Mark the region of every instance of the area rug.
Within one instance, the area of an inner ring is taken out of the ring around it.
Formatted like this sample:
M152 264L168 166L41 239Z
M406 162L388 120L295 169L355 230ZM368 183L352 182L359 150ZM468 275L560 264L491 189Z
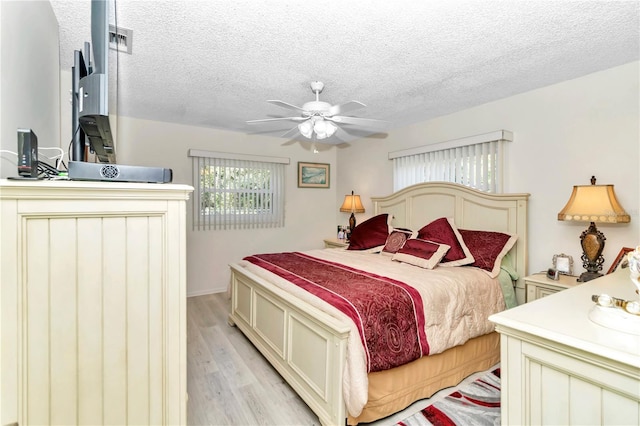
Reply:
M425 425L444 426L483 425L500 425L500 368L496 368L472 382L462 386L441 400L436 402L413 415L397 423L397 426L421 426Z

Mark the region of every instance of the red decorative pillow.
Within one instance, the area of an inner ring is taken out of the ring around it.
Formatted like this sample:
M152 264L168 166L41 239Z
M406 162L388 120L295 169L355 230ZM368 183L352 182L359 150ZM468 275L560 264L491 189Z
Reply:
M400 249L393 255L392 260L407 263L427 269L433 269L441 260L450 248L448 245L417 239L408 239Z
M384 247L381 252L381 254L388 255L392 255L398 251L405 243L409 238L414 238L416 233L408 229L400 228L393 228L392 232L388 236Z
M388 224L389 215L386 212L368 219L355 227L351 234L348 250L370 250L377 249L379 250L383 248L390 233L390 228Z
M487 231L469 230L460 229L459 231L475 260L467 266L474 266L487 271L492 278L497 277L499 273L502 259L517 241L517 235L513 235L504 233Z
M461 266L473 263L475 259L466 244L455 225L453 219L443 217L433 221L419 230L417 238L432 241L440 244L444 244L450 246L450 248L440 263L441 266Z

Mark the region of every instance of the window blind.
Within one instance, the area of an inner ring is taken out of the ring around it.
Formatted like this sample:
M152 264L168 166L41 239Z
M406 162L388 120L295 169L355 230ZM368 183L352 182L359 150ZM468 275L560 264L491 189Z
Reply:
M501 131L439 144L390 153L390 157L394 163L394 190L397 191L408 186L422 182L439 181L454 182L487 192L497 193L502 192L503 170L503 142L513 139L511 132Z
M206 230L221 230L278 227L284 226L284 188L285 164L288 164L288 159L265 157L234 155L225 153L202 156L202 151L191 151L190 154L193 158L193 181L196 188L193 205L193 229Z

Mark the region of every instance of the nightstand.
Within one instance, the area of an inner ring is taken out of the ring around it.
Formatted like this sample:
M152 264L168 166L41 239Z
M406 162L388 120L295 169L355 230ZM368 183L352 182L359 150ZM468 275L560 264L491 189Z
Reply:
M324 244L325 248L344 248L348 247L349 244L350 243L343 239L333 238L327 238L329 239L324 239Z
M559 280L554 280L547 278L546 273L542 272L528 276L524 278L525 286L526 302L530 302L566 289L574 287L580 284L577 280L578 276L560 275Z

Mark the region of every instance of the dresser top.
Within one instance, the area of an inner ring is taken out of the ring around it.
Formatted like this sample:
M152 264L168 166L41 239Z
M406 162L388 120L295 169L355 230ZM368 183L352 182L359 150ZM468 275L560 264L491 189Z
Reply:
M186 199L193 190L191 186L180 184L115 182L60 180L26 180L0 179L0 199L46 199L79 198L83 199L96 198L103 198L107 196L132 197L139 199Z
M504 327L544 338L548 340L572 347L629 365L640 368L640 335L620 331L597 324L589 319L589 313L595 304L592 300L592 295L607 294L611 296L627 300L639 300L640 296L635 292L636 288L630 279L628 269L620 269L616 272L526 304L492 315L489 319L498 325L499 331L509 333Z

